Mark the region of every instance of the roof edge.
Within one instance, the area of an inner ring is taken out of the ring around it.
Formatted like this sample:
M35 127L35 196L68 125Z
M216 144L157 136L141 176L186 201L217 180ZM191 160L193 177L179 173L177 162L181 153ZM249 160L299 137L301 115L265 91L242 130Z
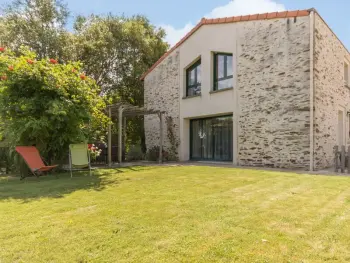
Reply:
M328 28L332 33L338 40L344 48L348 53L350 56L350 52L349 50L345 45L341 39L340 41L340 39L337 35L333 30L323 18L319 12L314 8L309 9L310 12L313 12L319 16L319 17L322 21Z
M310 9L290 11L274 12L268 13L254 14L242 16L236 16L220 18L216 18L210 19L202 18L198 24L178 42L170 49L142 75L140 79L143 81L148 74L154 69L169 55L183 43L192 35L203 25L207 25L220 24L242 22L249 21L264 20L295 17L300 17L307 16L313 11L317 13L316 9L312 8Z

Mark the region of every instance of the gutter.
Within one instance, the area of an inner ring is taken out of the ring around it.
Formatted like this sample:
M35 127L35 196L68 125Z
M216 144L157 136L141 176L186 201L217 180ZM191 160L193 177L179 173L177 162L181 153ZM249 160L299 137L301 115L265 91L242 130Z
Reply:
M312 171L314 170L314 52L315 36L314 38L315 30L315 10L311 9L313 10L310 10L310 59L310 129L309 133L310 139L310 158L309 156L310 162L309 160L310 164L309 170Z

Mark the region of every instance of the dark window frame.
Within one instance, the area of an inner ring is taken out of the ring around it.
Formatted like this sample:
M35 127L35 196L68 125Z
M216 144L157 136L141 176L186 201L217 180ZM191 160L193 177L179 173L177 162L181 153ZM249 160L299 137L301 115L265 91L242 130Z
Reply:
M223 80L232 79L233 79L233 71L232 73L231 71L232 75L228 75L227 68L227 58L230 57L231 57L232 61L232 67L233 65L233 54L231 53L215 52L213 61L214 61L214 68L213 81L214 79L213 91L215 91L219 90L218 87L218 82ZM219 79L217 75L218 63L218 57L220 56L224 56L224 77L220 78ZM232 86L226 88L233 88L233 83Z
M201 58L200 58L194 62L191 66L186 69L186 97L189 96L197 96L201 94L191 95L189 95L189 89L199 87L197 86L201 86L201 81L199 84L197 79L198 75L197 73L198 67L199 66L201 66ZM195 70L195 84L191 85L189 85L189 75L188 73L193 70Z
M193 135L192 131L193 127L193 122L196 121L200 121L200 126L202 130L204 126L204 125L203 121L211 119L222 118L228 118L228 117L232 118L232 126L233 124L233 114L224 114L226 115L213 116L194 119L190 119L190 142L189 146L190 160L197 161L209 161L228 162L232 162L234 157L234 150L233 145L232 143L231 154L231 158L226 160L218 159L217 160L214 156L214 150L211 154L213 158L194 158L193 155L192 142L193 144ZM215 147L215 140L212 140L212 149L216 148ZM203 148L201 148L201 154L203 157ZM233 140L233 135L231 139Z

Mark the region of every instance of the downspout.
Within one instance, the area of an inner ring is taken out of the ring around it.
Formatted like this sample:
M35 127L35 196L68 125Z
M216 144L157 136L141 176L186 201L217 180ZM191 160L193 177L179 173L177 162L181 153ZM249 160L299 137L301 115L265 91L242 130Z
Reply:
M234 91L233 93L234 99L233 120L233 165L238 167L239 163L239 147L238 145L239 141L238 137L239 129L239 100L238 95L239 97L238 87L239 83L237 78L238 74L238 63L239 53L238 55L239 49L239 28L240 27L236 26L236 40L235 59L234 63L235 67L235 73L234 71L235 77Z
M310 133L309 131L310 139L310 165L309 170L312 171L314 170L314 41L315 25L315 21L314 17L315 13L314 10L311 10L310 15Z

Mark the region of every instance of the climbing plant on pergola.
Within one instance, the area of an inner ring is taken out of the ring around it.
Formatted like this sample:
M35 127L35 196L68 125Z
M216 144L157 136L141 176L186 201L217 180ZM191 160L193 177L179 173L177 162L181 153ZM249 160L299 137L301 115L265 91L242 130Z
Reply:
M123 141L123 130L126 129L126 117L132 117L150 115L156 114L159 118L160 122L159 128L160 132L159 145L159 163L161 163L163 158L162 154L163 150L163 118L165 111L156 110L143 107L134 106L128 103L123 102L119 102L108 106L107 107L109 117L112 121L117 119L118 125L118 161L120 165L122 162L122 154L123 144L125 144L125 141ZM108 127L108 165L111 166L112 164L112 124L110 123Z

